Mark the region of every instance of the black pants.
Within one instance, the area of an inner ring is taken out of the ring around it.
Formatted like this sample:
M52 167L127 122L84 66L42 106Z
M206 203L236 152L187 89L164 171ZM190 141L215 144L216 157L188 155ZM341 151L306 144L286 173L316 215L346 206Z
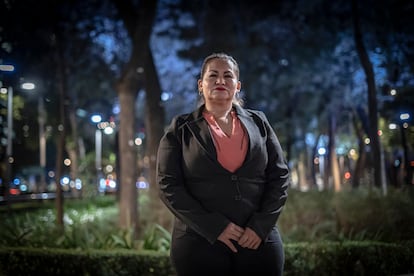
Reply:
M284 261L283 243L276 227L271 233L266 241L261 244L257 250L243 248L234 243L238 251L237 253L232 252L226 245L219 241L211 244L205 239L194 232L186 232L179 230L174 230L171 248L171 257L172 263L176 270L178 276L199 276L203 275L214 276L229 276L234 275L241 276L245 275L276 276L282 276Z

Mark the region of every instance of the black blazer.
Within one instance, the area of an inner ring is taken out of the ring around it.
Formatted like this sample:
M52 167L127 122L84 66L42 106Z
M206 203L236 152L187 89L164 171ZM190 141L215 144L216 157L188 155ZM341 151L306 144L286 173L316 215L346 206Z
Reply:
M241 167L233 173L223 168L217 160L216 151L209 129L208 124L202 116L204 105L192 113L176 116L173 120L160 141L157 158L157 182L159 186L161 199L176 217L174 227L181 229L188 227L207 239L210 243L214 243L227 225L232 222L242 227L251 227L264 241L275 225L278 218L286 201L289 182L289 170L277 137L263 112L246 109L234 105L237 115L247 132L249 139L249 145L246 157Z

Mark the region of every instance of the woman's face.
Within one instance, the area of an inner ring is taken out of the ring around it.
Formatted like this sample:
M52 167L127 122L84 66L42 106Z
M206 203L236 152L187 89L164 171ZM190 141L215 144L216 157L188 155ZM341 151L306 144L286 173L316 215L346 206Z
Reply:
M229 61L222 59L216 59L218 58L212 60L207 64L205 72L202 79L198 80L198 89L203 93L205 101L207 105L217 103L231 103L235 94L240 91L241 84L237 77L233 64Z

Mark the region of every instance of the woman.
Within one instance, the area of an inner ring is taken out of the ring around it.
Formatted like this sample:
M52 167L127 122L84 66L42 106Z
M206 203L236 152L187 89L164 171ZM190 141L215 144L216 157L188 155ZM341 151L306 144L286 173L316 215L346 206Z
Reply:
M241 88L238 63L230 56L223 53L215 53L205 58L198 83L198 88L202 103L199 108L188 114L183 114L175 117L160 142L157 159L157 181L159 185L161 199L175 216L171 248L171 259L178 275L211 275L282 275L284 260L282 241L276 226L276 222L286 201L289 182L289 173L279 141L263 112L243 108L237 96Z

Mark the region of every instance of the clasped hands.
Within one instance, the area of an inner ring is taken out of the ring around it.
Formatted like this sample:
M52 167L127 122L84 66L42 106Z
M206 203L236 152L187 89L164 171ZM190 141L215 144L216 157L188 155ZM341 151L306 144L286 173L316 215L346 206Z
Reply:
M257 249L261 243L261 239L252 229L248 227L245 229L233 223L229 223L217 239L222 242L234 252L236 253L237 249L231 241L232 240L236 241L241 247L251 249Z

